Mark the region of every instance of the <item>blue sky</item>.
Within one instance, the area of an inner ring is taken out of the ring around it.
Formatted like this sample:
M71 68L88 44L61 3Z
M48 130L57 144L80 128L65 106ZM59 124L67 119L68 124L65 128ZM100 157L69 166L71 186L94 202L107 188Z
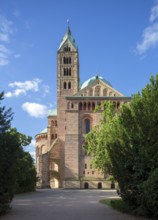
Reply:
M14 113L14 119L12 125L17 128L20 132L33 137L47 126L47 112L51 109L56 107L56 79L57 49L67 29L67 19L70 19L70 27L79 49L80 65L80 78L82 83L93 75L99 74L111 83L113 87L128 97L141 90L149 81L150 76L158 73L158 1L150 0L63 0L0 0L0 91L5 91L5 99L3 103L8 107L11 107ZM34 155L34 140L27 149Z

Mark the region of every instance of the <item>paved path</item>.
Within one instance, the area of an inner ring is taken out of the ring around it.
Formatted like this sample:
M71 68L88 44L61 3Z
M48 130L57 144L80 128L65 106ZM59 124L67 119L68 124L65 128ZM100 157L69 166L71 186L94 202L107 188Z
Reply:
M38 190L37 192L18 195L15 197L12 203L12 211L8 214L4 216L0 216L2 220L130 220L143 219L141 218L137 218L128 216L120 213L116 211L105 205L99 203L98 201L105 198L117 197L115 190L56 190L43 190Z

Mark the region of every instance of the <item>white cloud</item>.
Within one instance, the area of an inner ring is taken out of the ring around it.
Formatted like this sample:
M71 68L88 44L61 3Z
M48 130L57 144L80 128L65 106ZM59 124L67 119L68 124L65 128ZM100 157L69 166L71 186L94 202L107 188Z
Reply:
M16 87L23 90L27 91L29 90L38 91L39 89L39 85L41 82L41 80L37 78L35 79L34 79L31 81L19 82L15 81L14 83L9 83L9 86L14 88L15 87Z
M5 93L5 96L6 98L17 97L20 95L26 95L29 91L34 92L42 92L42 96L43 94L44 96L49 93L49 87L48 85L44 85L44 83L42 86L42 80L41 80L37 78L35 78L35 79L27 81L22 82L16 81L12 83L9 83L9 87L13 88L13 91L8 91L10 92Z
M8 56L10 55L10 50L5 47L4 45L0 44L0 66L4 66L8 64L9 62Z
M30 145L28 146L33 147L35 147L35 143L36 143L35 139L32 139Z
M31 81L18 82L16 81L12 83L9 83L9 87L14 88L16 88L11 92L9 92L5 93L5 97L10 98L14 96L16 96L16 97L22 94L25 95L26 95L28 91L32 91L36 92L39 91L39 85L40 85L42 81L40 79L36 78L37 79L34 79Z
M0 32L3 33L8 34L12 34L13 32L13 22L8 20L5 16L0 15Z
M5 16L0 15L0 42L7 43L10 41L10 36L14 31L13 26L13 22L8 20ZM0 66L4 66L9 64L9 55L11 54L10 51L5 45L1 44L0 45Z
M158 18L158 4L154 6L151 8L151 14L149 19L151 23L152 22L155 21L156 18Z
M158 46L158 22L153 23L158 17L158 4L151 8L151 11L149 20L152 24L145 28L142 35L142 41L136 45L136 52L140 55L144 55L148 50L157 46Z
M138 53L138 54L142 55L143 54L149 49L158 45L158 23L156 23L146 28L143 33L142 38L142 42L137 44L136 49Z
M22 109L28 113L29 115L29 116L37 118L43 118L47 116L48 112L49 111L47 106L45 105L40 104L36 103L33 103L27 102L22 104Z

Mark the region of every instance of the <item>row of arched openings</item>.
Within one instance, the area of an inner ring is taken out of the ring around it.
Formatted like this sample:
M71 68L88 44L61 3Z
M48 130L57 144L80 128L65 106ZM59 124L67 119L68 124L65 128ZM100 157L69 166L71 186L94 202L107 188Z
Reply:
M87 189L89 189L89 183L87 182L84 183L84 188ZM97 186L98 189L102 189L102 183L100 181Z
M101 102L96 102L98 103L92 102L87 102L89 103L85 102L80 102L79 105L79 110L88 111L94 111L96 106L100 106L101 104ZM116 109L118 109L120 106L120 102L114 101L113 100L113 104ZM105 106L104 109L106 106L105 104Z
M52 120L51 123L52 126L57 126L57 120Z
M69 52L67 51L71 51L71 48L67 46L65 48L64 46L64 51Z
M87 102L82 102L84 103L80 102L79 105L79 110L86 110L84 111L89 110L93 110L91 111L95 110L95 106L96 106L94 102L90 103L92 102L85 103Z
M86 91L82 94L80 95L83 96L94 96L92 95L97 96L111 96L109 97L113 96L116 96L116 94L111 91L108 91L107 87L106 89L105 87L102 91L100 86L96 86L95 89L91 88L87 91Z
M51 137L51 139L56 139L57 138L57 134L52 134Z
M71 57L63 57L63 63L66 64L71 64Z
M71 68L64 68L64 76L71 76Z

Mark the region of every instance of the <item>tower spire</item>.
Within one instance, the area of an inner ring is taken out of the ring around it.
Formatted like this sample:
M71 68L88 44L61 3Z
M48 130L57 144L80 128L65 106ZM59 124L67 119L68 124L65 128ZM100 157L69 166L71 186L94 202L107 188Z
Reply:
M67 20L67 25L68 25L67 29L67 33L70 34L71 34L70 27L70 22L68 18Z

